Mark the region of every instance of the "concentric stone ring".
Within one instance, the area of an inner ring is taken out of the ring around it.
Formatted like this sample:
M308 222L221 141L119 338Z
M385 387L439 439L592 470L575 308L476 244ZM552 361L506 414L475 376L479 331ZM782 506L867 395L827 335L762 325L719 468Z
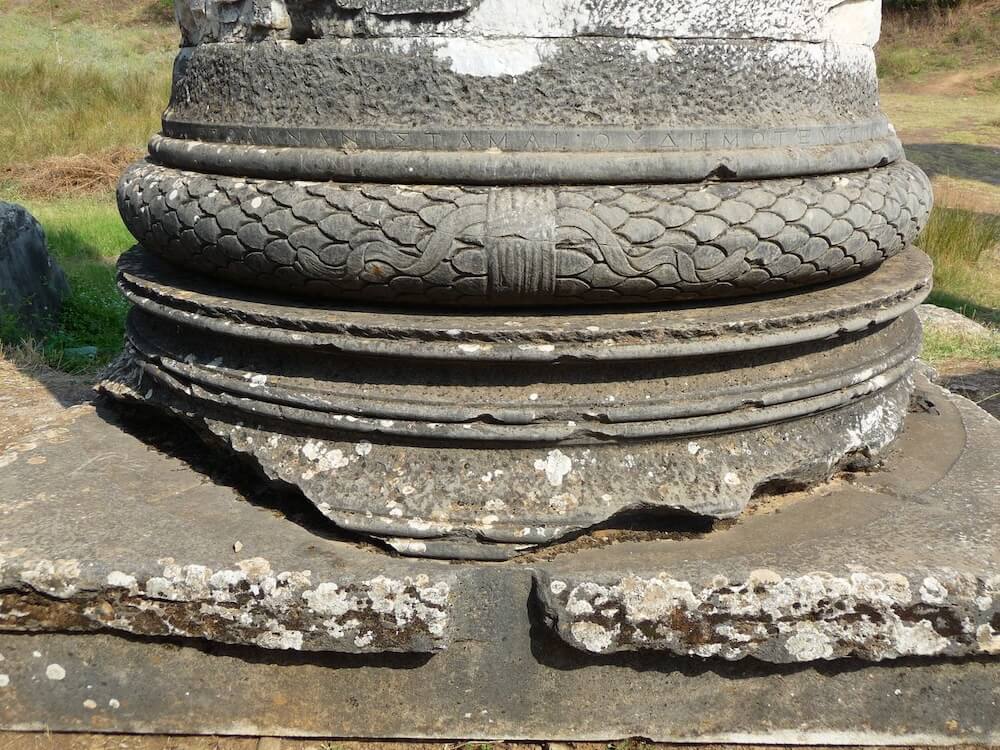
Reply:
M179 265L219 278L314 297L481 306L501 304L635 303L736 296L787 289L847 277L872 268L910 244L921 230L932 200L926 175L904 160L886 167L844 174L760 181L654 185L554 187L469 187L278 181L205 175L142 162L125 172L118 197L127 226L146 248Z

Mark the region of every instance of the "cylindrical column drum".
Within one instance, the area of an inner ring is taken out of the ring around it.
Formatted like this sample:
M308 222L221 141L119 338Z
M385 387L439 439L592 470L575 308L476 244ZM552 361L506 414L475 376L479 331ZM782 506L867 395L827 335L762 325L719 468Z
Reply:
M872 47L879 35L879 2L823 0L736 1L593 0L186 0L177 4L184 42L176 62L171 101L147 159L126 171L118 193L123 218L141 245L121 260L121 287L133 304L127 351L105 389L182 414L274 478L298 488L335 524L384 539L401 551L423 555L500 558L628 517L679 514L734 518L762 491L823 481L843 466L870 466L903 426L920 329L910 310L929 293L930 263L912 244L928 217L932 198L926 176L907 160L880 107Z

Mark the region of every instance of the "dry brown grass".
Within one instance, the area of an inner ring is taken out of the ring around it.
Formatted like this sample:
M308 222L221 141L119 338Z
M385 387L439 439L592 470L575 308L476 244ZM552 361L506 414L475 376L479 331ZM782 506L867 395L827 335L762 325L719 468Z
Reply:
M158 26L171 24L173 20L172 1L166 0L0 0L0 12L11 12L35 15L55 23L70 23L84 19L91 24L109 26L130 26L143 25Z
M9 166L0 171L0 181L17 185L22 194L38 199L56 199L108 192L114 189L125 167L142 156L142 149L120 146L98 152L65 156L58 155L46 157L35 163L22 163Z

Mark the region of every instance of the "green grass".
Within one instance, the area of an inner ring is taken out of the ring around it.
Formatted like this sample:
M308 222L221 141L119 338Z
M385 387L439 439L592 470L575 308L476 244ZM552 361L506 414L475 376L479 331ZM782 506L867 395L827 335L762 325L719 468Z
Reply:
M929 49L909 46L887 46L879 53L878 66L880 78L893 79L912 78L928 73L956 69L960 62L960 57L956 54Z
M918 243L935 262L934 281L935 289L930 300L934 304L950 308L988 324L1000 325L1000 271L989 253L995 253L1000 245L1000 216L976 213L961 209L935 208Z
M159 125L159 118L169 96L169 80L174 50L163 30L106 28L81 24L53 25L34 15L17 12L6 14L0 27L0 106L0 175L2 192L9 196L25 192L18 183L18 175L30 175L49 158L107 153L121 148L140 149Z
M109 361L121 350L127 304L115 287L115 259L135 242L123 225L112 200L91 198L26 204L44 226L52 255L66 272L72 291L66 301L57 327L39 343L47 363L64 370L84 372L95 370ZM87 346L98 347L97 359L68 356L66 351ZM8 343L18 338L18 332L9 325L1 334Z
M35 346L50 364L69 371L92 371L109 361L121 349L126 305L115 286L114 259L134 242L118 216L110 190L122 162L140 151L156 129L169 96L169 84L178 33L172 22L169 0L120 3L101 0L0 0L3 16L0 37L0 199L22 203L42 222L54 257L65 270L72 289L56 328ZM7 342L23 338L9 319L0 321L0 338ZM67 350L93 346L99 351L95 359L67 356Z
M993 0L969 0L965 2L950 3L951 7L936 3L917 3L901 11L887 4L884 15L882 40L877 48L880 78L891 80L919 78L936 72L958 69L974 65L995 63L1000 53L1000 4Z
M921 357L932 365L936 366L957 360L979 362L991 368L1000 367L1000 332L991 335L975 336L932 329L925 329Z

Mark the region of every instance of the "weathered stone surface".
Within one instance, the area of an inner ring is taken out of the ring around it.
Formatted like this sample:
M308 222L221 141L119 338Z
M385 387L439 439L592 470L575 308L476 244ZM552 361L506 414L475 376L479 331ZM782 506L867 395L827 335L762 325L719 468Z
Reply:
M291 30L291 21L284 0L179 0L174 4L176 16L186 44L199 44L214 41L249 41Z
M165 557L155 561L162 573L140 577L116 569L108 573L103 582L84 577L77 559L19 559L18 553L0 551L1 588L17 592L0 594L0 628L12 631L73 631L114 630L151 636L188 637L281 650L332 651L367 653L391 651L435 651L447 644L448 606L452 588L445 579L432 584L426 576L392 578L382 575L357 581L351 573L333 580L313 581L311 570L274 572L265 558L241 559L230 568L215 570L200 564L180 565Z
M28 433L0 475L0 510L6 522L0 540L0 630L24 634L99 630L194 639L175 657L217 660L193 680L230 668L226 653L282 684L306 663L319 664L342 681L345 668L359 681L418 704L414 687L447 674L483 674L467 686L502 721L525 719L534 712L487 687L522 680L534 707L543 686L559 682L581 700L596 669L609 680L681 679L672 689L715 689L750 673L769 686L812 673L822 686L841 685L836 675L857 675L856 687L869 682L855 660L822 673L777 671L760 663L919 657L879 673L898 687L946 668L930 657L995 656L998 648L997 452L1000 425L972 404L922 384L904 435L881 469L814 490L759 498L755 513L727 528L687 536L664 530L585 536L514 563L490 564L401 561L373 547L314 533L274 512L296 512L292 497L258 493L250 504L207 465L202 474L123 431L106 411L77 407L59 440ZM15 644L1 637L7 686L35 706L58 697L30 688L32 671L45 668ZM269 653L283 650L350 653L403 652L438 656L374 664L319 656L290 661ZM86 668L136 675L114 661L132 646L91 635L75 637L78 654L98 642L109 656ZM658 725L647 711L637 713L634 734L689 737L673 721ZM21 700L0 702L3 727L27 726L33 719ZM110 726L131 726L178 715L148 706L115 719ZM653 650L720 658L715 666L694 667L649 654ZM354 736L375 730L384 711L351 712ZM548 722L560 737L595 736L574 723ZM241 646L207 657L191 646L200 641ZM172 450L189 455L197 450L161 425L154 432L175 435ZM988 663L965 661L956 675L973 679ZM299 729L315 725L312 711L284 717ZM448 735L420 721L410 726L420 735ZM82 665L52 658L76 681ZM721 660L754 656L736 673ZM608 653L632 647L648 650L642 658ZM607 617L623 627L597 639ZM745 713L723 718L745 729ZM148 640L140 648L152 656L162 651ZM855 715L842 728L860 727Z
M797 0L729 2L655 2L563 0L540 3L527 0L338 0L328 3L288 0L267 3L259 0L179 0L177 9L191 44L243 40L261 31L279 36L289 28L281 25L267 25L258 20L277 5L281 16L290 16L298 29L308 29L312 36L370 34L394 37L437 35L445 36L554 38L581 35L630 36L644 38L760 38L816 42L837 41L872 46L879 36L879 5L873 0L844 3L837 0ZM225 27L218 23L219 17L230 19Z
M930 208L932 194L925 174L907 162L854 174L740 183L560 188L443 188L297 182L291 185L244 178L211 177L140 162L123 175L118 194L121 215L142 246L178 265L215 277L301 295L414 304L438 303L458 306L641 303L760 294L857 275L901 252L920 234Z
M424 663L401 660L372 667L358 666L355 657L249 657L238 650L124 640L110 635L0 634L1 671L10 681L0 694L0 725L4 730L272 736L315 738L315 745L331 737L445 741L449 744L504 739L619 742L639 736L662 742L782 746L993 746L1000 741L996 705L1000 666L996 660L909 660L894 667L847 661L814 667L700 662L653 654L613 657L582 667L557 640L539 643L542 659L529 656L531 624L523 612L484 598L480 616L512 625L504 641L462 643ZM66 672L63 681L48 680L45 670L55 663Z
M634 574L601 582L599 578L567 581L557 577L542 581L539 590L544 592L548 612L569 644L593 653L651 649L685 655L718 656L733 660L751 656L765 661L782 663L856 657L877 661L906 656L1000 654L1000 636L994 626L1000 616L1000 575L968 576L949 569L923 571L913 577L857 571L840 576L821 571L789 578L769 569L759 569L734 582L721 575L704 587L662 573L650 579Z
M102 385L117 398L150 403L182 416L232 450L252 458L268 477L300 488L322 513L341 527L385 537L407 554L507 557L526 545L552 542L627 513L686 512L723 519L739 515L758 489L779 482L801 484L823 480L840 466L871 464L899 432L908 400L909 374L920 340L915 318L904 314L927 295L930 269L925 257L911 249L860 281L785 299L685 310L504 318L493 315L407 314L291 306L206 282L137 251L122 258L122 289L135 306L128 326L129 346L120 366Z
M5 528L0 535L0 629L11 631L84 631L109 630L146 635L186 637L272 649L361 653L437 651L446 647L451 637L455 576L446 568L413 569L365 554L346 543L322 553L311 553L322 539L266 510L250 506L229 488L218 486L177 460L155 453L90 407L76 407L70 424L54 431L46 426L24 436L1 455L0 506Z
M917 312L925 329L936 332L975 337L995 335L993 331L985 326L956 311L930 304L924 304L917 307Z
M28 333L41 334L57 320L64 297L69 293L69 287L63 272L49 255L44 232L36 220L21 206L0 202L0 315L11 315L18 325Z
M792 0L739 3L562 0L542 3L525 0L356 0L337 2L246 0L185 0L177 8L187 42L175 64L173 93L161 137L151 142L152 155L166 165L208 173L273 178L469 185L592 184L695 182L706 179L751 179L847 172L882 166L902 158L900 143L879 109L873 46L878 37L880 4L875 0Z
M872 465L901 429L919 332L910 310L927 294L928 260L909 246L931 210L927 179L903 159L897 137L879 110L873 51L878 26L877 2L783 1L771 6L627 1L504 4L493 0L355 0L271 3L182 2L188 42L175 62L173 98L147 162L126 174L120 191L122 214L142 245L121 260L121 288L133 304L126 353L103 387L119 399L153 404L184 419L277 482L298 488L336 525L383 539L407 554L498 559L633 514L733 518L764 488L822 481L841 467ZM310 306L306 297L347 298L359 308ZM699 306L666 308L662 303L696 299ZM598 313L581 307L592 303L620 303ZM737 294L752 300L737 305L715 301Z
M999 424L969 402L930 389L916 396L920 415L914 415L885 469L821 491L797 505L779 501L733 529L670 545L626 543L615 550L627 564L612 574L601 554L585 550L571 560L555 560L540 576L537 592L550 621L567 643L591 654L633 650L663 650L674 654L789 662L852 658L883 660L908 656L997 655L1000 651L1000 599L998 595L1000 551L995 543L999 485L996 455L975 455L970 446L989 444ZM948 397L961 409L963 431L948 408ZM973 506L969 497L981 494L985 504ZM933 423L933 438L918 425Z
M899 142L879 111L874 59L869 49L787 42L766 43L684 40L675 42L668 57L647 52L636 41L585 38L547 41L545 50L515 64L502 49L472 49L464 56L428 42L401 45L388 39L324 40L304 45L208 45L182 50L175 65L174 94L164 120L165 137L152 142L153 156L172 166L205 172L286 179L326 179L465 184L538 184L695 182L710 177L752 179L859 170L894 162L903 156ZM256 147L313 147L287 152L237 148L230 141ZM254 95L263 80L272 80L267 97ZM369 71L372 58L384 72L374 78ZM725 81L718 81L717 70L727 70ZM362 100L365 107L344 106Z

